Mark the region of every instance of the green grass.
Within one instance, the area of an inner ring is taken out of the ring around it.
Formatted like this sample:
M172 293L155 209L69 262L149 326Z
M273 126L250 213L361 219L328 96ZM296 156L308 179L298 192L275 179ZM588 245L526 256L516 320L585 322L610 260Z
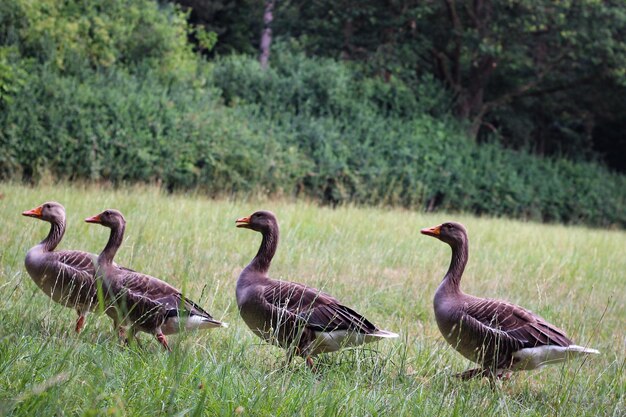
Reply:
M122 415L126 416L199 415L388 415L573 416L596 415L620 416L625 414L626 233L622 232L443 214L425 214L393 209L343 207L334 210L307 203L254 197L246 201L208 199L198 195L164 195L155 188L138 187L115 190L99 187L44 185L33 188L0 183L0 415ZM167 280L180 288L218 318L231 324L229 328L169 337L174 353L167 355L153 338L141 333L141 346L119 347L107 316L89 315L84 333L74 334L75 313L51 301L36 288L23 267L24 253L46 235L49 225L19 214L50 199L66 205L69 227L61 247L99 252L108 238L108 230L82 221L106 208L119 208L127 218L127 234L116 262ZM486 380L461 382L450 376L472 365L445 344L437 328L432 311L432 297L449 263L450 249L443 243L419 234L419 229L453 219L466 224L470 235L470 261L463 280L463 290L476 295L507 299L533 310L564 329L576 343L597 348L603 355L520 374L492 389ZM239 317L234 292L238 272L253 258L260 242L260 234L235 228L234 220L261 208L273 210L280 220L282 237L270 275L325 289L381 327L401 334L400 338L318 357L320 372L313 375L299 358L284 368L284 352L255 338Z

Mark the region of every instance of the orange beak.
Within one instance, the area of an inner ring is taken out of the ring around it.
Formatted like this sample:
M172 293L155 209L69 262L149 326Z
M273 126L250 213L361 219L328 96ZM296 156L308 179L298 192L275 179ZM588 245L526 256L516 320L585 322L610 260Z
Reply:
M246 228L249 226L250 221L250 217L249 216L247 217L243 217L236 220L236 227L241 228L241 227Z
M33 209L26 211L22 212L22 215L30 217L39 218L43 217L42 216L42 207L44 206L40 206Z
M435 237L439 237L440 233L441 225L440 225L429 228L425 228L420 231L422 234Z
M100 215L96 215L85 219L85 222L92 223L97 223L97 224L101 223Z

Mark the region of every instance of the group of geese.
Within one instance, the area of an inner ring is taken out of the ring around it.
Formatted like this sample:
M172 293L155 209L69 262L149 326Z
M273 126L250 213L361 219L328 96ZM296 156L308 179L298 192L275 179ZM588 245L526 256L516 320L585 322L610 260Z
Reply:
M118 210L110 209L84 220L110 228L110 238L99 255L74 250L54 251L66 232L65 208L57 202L48 202L21 214L49 222L51 226L48 236L28 251L25 260L26 269L37 286L56 302L76 310L78 314L75 331L80 332L84 326L86 315L104 301L104 312L112 319L120 340L126 342L140 331L154 335L164 349L171 350L165 336L182 330L227 327L226 323L217 320L173 286L159 279L115 264L114 258L123 241L126 221ZM561 330L526 309L504 301L474 297L460 291L460 280L468 259L468 239L466 229L460 223L449 222L421 230L422 234L434 237L452 246L452 258L449 268L435 294L434 307L437 324L446 341L466 358L477 363L478 367L457 375L465 379L477 376L501 377L510 375L511 371L536 369L550 363L561 362L573 356L600 353L596 350L576 345ZM236 298L241 317L254 334L268 342L286 349L288 362L294 354L303 357L309 367L314 368L312 356L385 338L396 338L397 334L379 328L363 316L326 293L302 284L271 279L267 274L279 240L279 230L276 216L268 211L257 211L251 215L236 220L236 227L250 229L261 233L262 241L256 256L240 273L236 287Z

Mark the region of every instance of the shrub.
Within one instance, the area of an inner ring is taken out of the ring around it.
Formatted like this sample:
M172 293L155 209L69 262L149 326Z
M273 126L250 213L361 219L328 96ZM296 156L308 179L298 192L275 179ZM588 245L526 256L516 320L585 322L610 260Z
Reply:
M240 192L254 190L261 184L270 191L292 187L304 166L294 155L294 150L280 145L263 133L269 129L260 118L252 123L244 123L249 114L242 115L240 110L222 107L207 89L197 89L185 83L162 85L158 76L147 72L141 79L121 72L95 73L83 79L60 76L53 72L43 71L31 77L29 89L0 116L4 127L0 135L0 144L6 152L0 163L0 172L5 178L20 177L34 181L49 173L58 178L104 180L115 183L140 181L164 183L169 189L199 187L212 192Z
M3 0L0 5L0 45L17 46L24 58L31 58L56 69L65 75L82 73L86 68L101 69L116 66L124 67L131 71L142 72L147 68L157 69L162 76L188 77L194 74L196 61L191 48L187 41L188 27L183 12L168 4L161 5L151 0L103 0L98 2L45 0L34 1L24 0Z
M523 151L506 150L494 142L478 145L468 139L462 126L444 113L449 97L442 93L434 80L424 79L422 90L431 92L430 97L415 99L399 81L387 83L377 79L361 78L358 72L332 60L306 57L302 54L283 51L273 60L273 67L263 73L252 58L233 56L215 63L213 82L219 87L226 102L236 108L256 108L252 117L274 120L277 127L274 133L283 135L279 142L297 148L313 165L302 180L303 187L310 196L330 203L389 204L429 210L439 209L573 223L626 226L626 178L610 172L596 164L535 157Z

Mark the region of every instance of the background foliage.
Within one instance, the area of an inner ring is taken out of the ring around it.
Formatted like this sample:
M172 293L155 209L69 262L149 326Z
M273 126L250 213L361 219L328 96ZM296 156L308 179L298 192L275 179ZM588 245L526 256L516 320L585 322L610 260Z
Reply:
M169 189L200 189L211 194L274 193L310 197L329 204L347 203L394 205L429 210L438 209L597 225L626 226L626 178L594 162L593 146L575 145L586 137L568 124L550 116L560 111L573 123L583 123L577 113L556 104L586 102L592 107L602 98L618 114L623 102L603 97L589 83L582 89L561 89L554 100L538 95L517 96L490 111L489 117L517 135L486 135L478 144L470 134L474 121L459 116L459 92L419 59L419 48L435 45L414 34L411 42L397 41L392 49L372 49L380 40L355 35L350 60L337 60L347 46L339 44L342 15L323 24L332 26L313 37L306 24L298 34L281 19L323 12L303 5L297 15L297 2L285 2L277 11L276 33L284 34L273 45L270 69L262 72L254 56L235 54L206 59L197 55L189 40L199 41L196 51L209 52L216 38L215 52L247 51L254 14L223 30L203 23L201 4L189 4L191 11L148 0L109 0L105 2L6 0L0 6L0 178L37 182L51 177L55 179L158 183ZM391 35L399 19L414 15L421 26L443 18L437 2L426 8L381 10L374 4L355 9L352 26L375 29L384 24ZM536 147L525 145L540 120L566 132L576 153L569 158L536 157ZM611 57L612 67L597 81L619 93L621 42L603 46L602 55L583 66L593 69ZM525 52L525 62L497 55L511 66L485 84L485 94L497 79L514 83L532 66ZM208 17L232 19L240 12L226 1ZM616 9L606 2L607 34L613 36ZM577 45L596 35L596 26L587 34L570 34L568 40ZM444 51L452 41L442 32L434 38ZM617 130L602 124L609 142ZM257 11L260 3L246 2L244 8ZM459 68L460 89L467 78ZM549 72L556 79L567 80L564 74ZM576 54L566 57L573 68ZM519 31L531 23L517 22ZM508 141L520 149L504 148ZM538 108L545 119L536 118Z
M467 122L467 132L479 141L494 138L507 147L529 150L539 155L554 155L577 160L599 158L615 169L626 171L626 158L616 158L615 154L626 155L626 138L623 133L626 127L626 102L622 99L626 93L626 10L622 1L573 1L525 0L521 1L453 0L423 1L411 0L363 1L317 1L289 0L277 2L274 25L277 37L300 40L306 52L319 56L331 57L363 66L372 75L403 80L417 95L421 77L429 75L441 81L453 95L451 110L456 117Z

